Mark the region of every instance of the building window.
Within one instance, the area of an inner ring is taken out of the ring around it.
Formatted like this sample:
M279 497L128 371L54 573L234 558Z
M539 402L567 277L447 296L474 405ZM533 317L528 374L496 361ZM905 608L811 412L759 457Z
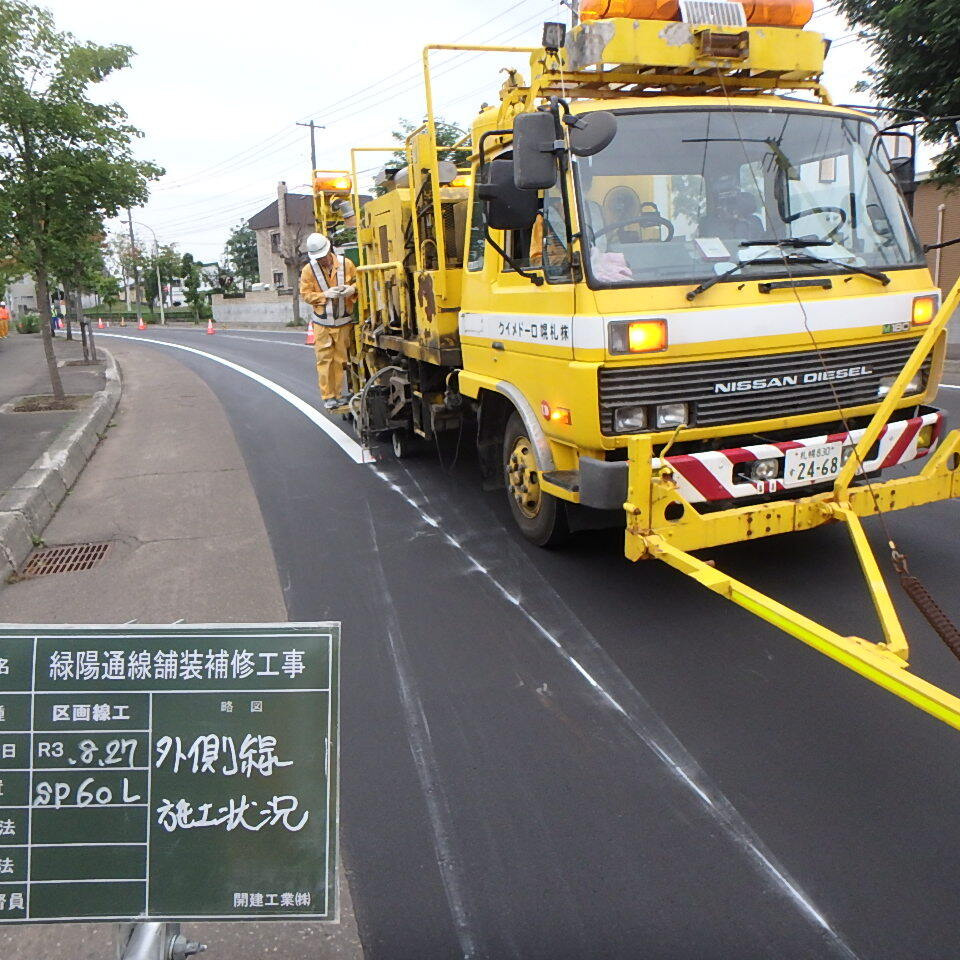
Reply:
M280 252L281 248L281 233L273 233L270 238L271 248L272 252Z
M284 278L282 272L277 271L273 273L273 283L275 287L280 288L284 287Z

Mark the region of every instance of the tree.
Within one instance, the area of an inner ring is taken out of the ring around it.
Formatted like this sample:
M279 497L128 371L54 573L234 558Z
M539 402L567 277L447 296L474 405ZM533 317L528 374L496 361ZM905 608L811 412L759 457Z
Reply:
M158 268L161 283L168 282L179 275L182 260L181 256L173 245L162 245L144 259L142 269L143 285L145 296L150 303L152 310L154 304L163 294L158 285Z
M295 225L290 224L285 232L286 237L281 244L279 254L285 265L288 283L291 289L294 324L299 326L301 322L299 285L300 274L304 263L304 257L302 249L308 235L312 230L300 224Z
M234 227L226 243L224 253L225 260L232 265L236 276L241 278L247 284L259 283L259 262L256 236L245 221Z
M121 45L103 46L77 42L71 34L58 32L50 13L21 0L0 0L0 257L11 254L33 274L36 285L44 352L55 399L65 398L50 335L50 276L58 261L69 256L71 248L81 246L93 223L115 215L121 207L146 201L148 181L163 173L154 165L135 161L130 146L140 132L128 124L126 114L117 103L99 104L88 96L89 88L129 65L132 49Z
M438 147L452 148L467 136L466 132L461 128L440 118L436 118L437 142ZM402 117L399 121L399 129L392 133L393 138L401 143L405 143L410 134L422 126ZM469 149L439 149L438 154L438 160L450 160L459 164L469 155ZM405 149L399 149L393 156L392 162L397 165L407 166L407 157ZM385 188L377 187L376 192L379 197L386 192Z
M862 82L861 88L871 91L882 106L907 111L900 119L910 119L915 112L922 115L921 135L928 143L945 144L945 150L937 159L934 178L944 184L960 183L960 137L954 123L935 119L960 115L960 74L956 68L960 49L960 10L954 0L836 0L836 7L872 46L876 64L867 71L868 80Z
M200 306L204 299L204 294L199 291L202 281L201 265L194 258L191 254L187 253L182 257L180 272L183 279L183 286L186 301L194 308L195 321L199 323L200 315Z

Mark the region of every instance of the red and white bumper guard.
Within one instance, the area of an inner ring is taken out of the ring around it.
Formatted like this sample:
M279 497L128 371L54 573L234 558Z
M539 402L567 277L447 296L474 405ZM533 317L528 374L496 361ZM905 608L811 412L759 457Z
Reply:
M805 488L823 482L817 479L789 484L782 479L755 481L736 475L736 467L741 464L775 458L785 459L786 451L797 448L822 446L826 443L843 442L845 446L854 446L864 434L863 429L794 441L755 445L747 447L668 457L667 461L673 468L679 494L690 504L749 497ZM863 465L868 473L923 458L934 450L943 433L944 415L938 411L931 411L920 416L888 424L880 438L876 456ZM922 449L918 447L921 431L926 426L934 426L932 445Z

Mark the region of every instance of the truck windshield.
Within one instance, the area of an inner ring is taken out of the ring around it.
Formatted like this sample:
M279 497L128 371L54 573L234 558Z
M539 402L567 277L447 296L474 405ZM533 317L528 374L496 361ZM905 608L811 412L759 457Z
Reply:
M642 110L618 114L619 130L611 145L597 155L575 162L581 228L591 286L604 287L699 283L746 261L753 261L735 274L738 280L760 276L828 274L836 269L826 264L793 262L786 268L776 242L790 239L816 241L815 256L847 265L883 269L924 265L923 255L892 177L883 145L875 140L876 126L858 118L796 110L745 108L713 109ZM771 242L766 256L762 242Z

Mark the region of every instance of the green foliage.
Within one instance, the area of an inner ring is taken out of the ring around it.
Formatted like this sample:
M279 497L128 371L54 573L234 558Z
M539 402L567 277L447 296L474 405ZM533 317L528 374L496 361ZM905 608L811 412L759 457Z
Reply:
M148 194L148 182L162 173L155 165L135 161L131 143L142 134L127 122L127 116L119 104L98 102L89 95L90 89L129 64L133 52L128 46L79 43L71 34L59 32L49 12L22 0L0 0L0 260L17 260L36 280L47 364L55 396L62 397L63 389L46 326L49 315L49 273L77 275L87 272L104 218L116 215L120 208L144 202Z
M142 270L142 278L144 294L147 300L152 304L159 300L160 292L158 287L157 270L159 266L161 284L168 284L174 278L178 278L182 259L180 255L173 245L164 245L144 259Z
M926 118L921 128L922 137L930 143L946 145L938 159L933 177L944 184L960 182L960 138L953 123L935 119L960 114L960 6L956 0L835 0L835 7L848 18L852 27L861 30L875 52L876 65L867 72L868 79L860 87L870 90L882 106L911 111L902 118L908 120L914 111Z
M34 334L40 332L40 325L41 321L39 316L35 314L27 314L15 322L15 326L18 333L23 334Z
M231 232L224 249L224 258L234 266L236 276L251 284L259 281L259 264L256 235L244 222L240 222Z
M180 275L183 280L183 287L186 301L193 307L195 316L198 320L202 318L205 295L199 289L202 282L201 266L191 254L187 253L182 258L180 270Z
M436 139L439 148L447 147L451 148L462 140L468 134L461 128L440 118L436 118L436 125L437 134ZM422 126L402 117L399 121L400 129L392 133L393 138L401 143L405 143L410 134ZM469 151L457 149L439 149L438 154L438 160L450 160L459 164L469 155ZM399 149L393 156L392 163L402 166L407 165L407 157L405 149ZM382 196L385 190L377 186L376 190L377 196Z

